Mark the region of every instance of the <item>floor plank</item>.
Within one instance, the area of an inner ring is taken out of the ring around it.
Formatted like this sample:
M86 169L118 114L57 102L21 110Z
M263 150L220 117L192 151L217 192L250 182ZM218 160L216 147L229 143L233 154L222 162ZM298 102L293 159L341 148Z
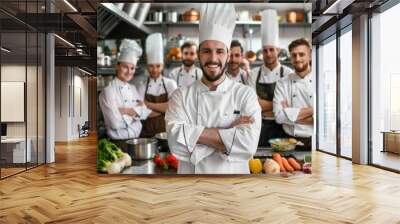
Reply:
M113 176L97 174L95 169L96 151L96 136L80 139L82 140L66 143L58 143L56 147L56 163L39 167L0 181L0 223L386 223L400 223L400 179L400 175L369 166L355 165L347 160L337 158L320 152L313 152L313 175L300 174L286 178L278 176L202 177L142 177L122 175Z

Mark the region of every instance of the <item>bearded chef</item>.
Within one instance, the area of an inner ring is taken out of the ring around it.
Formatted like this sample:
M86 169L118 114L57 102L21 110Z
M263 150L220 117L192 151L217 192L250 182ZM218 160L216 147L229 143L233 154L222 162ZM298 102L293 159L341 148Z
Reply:
M142 97L138 93L134 85L128 83L134 76L137 62L142 53L142 49L134 40L124 39L121 44L120 49L120 53L118 57L118 62L115 67L116 69L116 76L106 88L102 92L99 96L99 103L103 114L108 136L118 144L121 148L125 149L125 140L138 137L142 129L142 125L140 121L149 117L158 115L158 113L154 112L144 106Z
M203 72L203 77L190 86L180 88L172 94L166 114L168 141L171 151L179 159L178 174L249 174L248 160L255 154L261 126L261 111L255 91L249 87L236 82L228 78L225 73L229 58L229 50L235 25L235 12L233 4L211 3L206 3L202 5L199 27L199 56L200 66Z
M304 150L311 151L311 140L313 132L314 114L314 110L313 87L311 73L311 47L308 41L304 39L299 39L292 42L289 46L289 50L292 64L295 70L296 71L277 83L275 91L274 104L274 114L278 123L282 124L284 131L289 135L304 143L304 146L296 147L296 150Z
M139 92L145 100L145 105L150 109L159 113L160 116L150 117L143 121L143 127L141 137L154 137L158 133L165 132L165 122L164 117L168 104L168 98L177 87L176 82L171 79L163 77L162 72L164 68L164 60L163 41L161 33L155 33L148 36L146 40L147 69L149 74L149 76L146 81L140 83L139 88Z
M277 138L282 137L285 135L281 125L276 123L273 113L273 102L275 85L277 81L285 77L293 71L289 67L279 64L278 56L280 51L279 46L279 27L276 10L269 9L262 11L261 33L263 58L264 64L257 68L253 69L249 78L249 83L257 92L259 103L262 109L262 125L259 146L270 147L269 140L272 138Z
M197 48L196 43L195 43L191 41L186 41L180 48L182 52L182 63L183 65L174 69L170 72L169 77L175 81L176 81L178 88L182 87L183 86L188 86L190 85L197 80L201 79L202 75L202 72L200 68L198 68L195 64L196 59L197 61Z

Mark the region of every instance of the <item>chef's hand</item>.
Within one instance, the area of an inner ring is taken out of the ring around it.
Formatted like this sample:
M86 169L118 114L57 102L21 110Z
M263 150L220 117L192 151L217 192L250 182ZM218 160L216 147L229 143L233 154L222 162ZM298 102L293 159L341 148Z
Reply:
M284 109L288 107L288 103L285 99L284 101L281 101L281 104L283 108Z
M245 124L249 124L254 123L254 118L250 116L241 116L233 122L230 126L229 128L237 127L237 126Z
M150 103L152 102L144 101L145 106L148 108L153 110L152 105L154 104Z
M137 116L137 112L132 108L128 108L124 107L125 108L119 108L119 110L121 114L130 116L135 117Z

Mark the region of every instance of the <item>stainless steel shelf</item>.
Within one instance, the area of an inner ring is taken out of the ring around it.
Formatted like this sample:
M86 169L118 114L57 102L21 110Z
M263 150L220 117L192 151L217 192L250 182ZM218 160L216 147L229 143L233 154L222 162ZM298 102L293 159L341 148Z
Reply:
M162 25L171 26L195 26L199 24L199 22L197 21L190 22L186 21L180 21L175 23L173 22L160 22L146 21L145 20L144 25L149 26L164 26ZM282 27L302 27L311 26L311 24L309 23L304 22L300 23L280 23L279 25ZM236 21L236 25L241 25L260 26L261 24L261 22L259 21Z

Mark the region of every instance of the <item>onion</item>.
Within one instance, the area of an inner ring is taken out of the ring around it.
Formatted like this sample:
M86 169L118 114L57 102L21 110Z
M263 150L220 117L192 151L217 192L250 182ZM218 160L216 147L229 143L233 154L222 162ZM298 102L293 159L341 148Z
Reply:
M108 174L117 174L121 172L122 167L119 161L116 161L114 162L109 166L107 170L108 172Z

